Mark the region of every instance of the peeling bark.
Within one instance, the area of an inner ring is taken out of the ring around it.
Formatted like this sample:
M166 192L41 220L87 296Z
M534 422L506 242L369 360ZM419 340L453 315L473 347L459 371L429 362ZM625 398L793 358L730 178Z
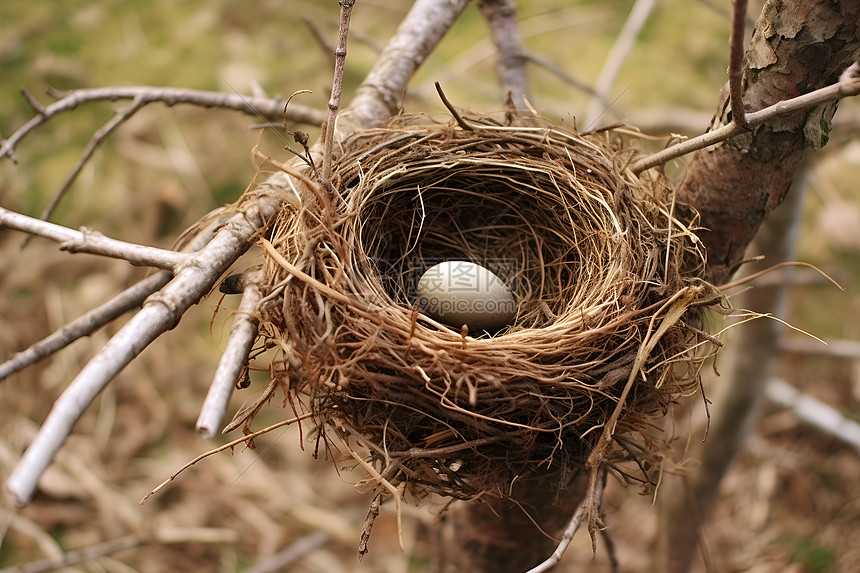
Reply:
M704 230L699 234L707 248L710 279L720 283L735 271L743 259L744 252L764 220L784 199L807 148L818 149L826 144L835 104L829 104L787 115L716 147L696 153L678 190L679 199L696 207L701 214ZM843 71L860 57L860 4L855 1L803 0L792 2L770 0L763 9L745 58L743 81L744 110L751 112L836 82ZM711 128L730 123L731 118L726 93Z

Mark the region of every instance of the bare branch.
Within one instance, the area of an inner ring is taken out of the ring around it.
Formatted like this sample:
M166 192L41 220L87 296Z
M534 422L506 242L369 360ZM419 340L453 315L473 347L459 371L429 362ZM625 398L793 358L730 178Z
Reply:
M0 365L0 381L28 366L38 362L82 337L89 335L129 310L140 305L144 299L167 284L173 276L170 271L161 271L150 276L118 294L102 305L82 315L26 349L17 353Z
M264 561L244 570L247 573L275 573L287 570L288 567L303 556L331 540L331 534L327 532L319 531L298 539L279 552Z
M40 477L82 413L110 380L144 348L161 334L175 325L187 309L209 291L221 275L247 248L250 240L273 216L291 188L286 172L273 175L259 187L243 196L239 212L220 229L212 241L177 272L173 280L145 301L142 310L129 321L82 370L56 402L39 432L5 485L16 503L23 506L32 497ZM469 2L464 0L443 4L430 0L418 0L369 75L352 104L352 126L368 127L379 124L394 113L399 103L409 79ZM74 92L59 102L45 108L45 113L18 130L13 138L3 143L2 153L10 153L18 141L48 117L94 99L117 99L130 93L121 89L108 89L99 91ZM208 103L231 101L238 109L256 114L260 111L254 98L185 90L175 90L156 99L169 104L182 102L181 94L204 94ZM68 234L70 230L55 226L50 230L63 229L63 238L80 238ZM280 115L285 102L278 102L275 108ZM156 96L144 90L143 99ZM176 98L168 102L169 94Z
M581 91L590 95L600 101L601 106L608 109L610 102L603 96L596 91L595 88L588 83L574 76L557 64L549 59L539 54L526 50L522 55L525 59L558 77L566 83Z
M496 47L498 55L496 68L503 94L511 93L514 104L517 109L525 109L524 100L531 100L526 71L527 58L525 57L518 23L516 2L512 0L482 0L477 3L479 8L489 25L492 40Z
M259 322L256 315L261 297L259 285L264 277L260 270L247 274L244 281L245 286L238 312L234 319L227 345L220 360L196 424L197 431L207 438L213 437L225 414L230 397L242 370L246 366L253 343L257 336Z
M112 321L127 311L140 306L147 297L161 288L174 277L171 271L161 271L144 279L116 295L106 302L66 324L48 336L15 355L0 365L0 381L29 365L36 363L84 336L88 336L104 325ZM198 251L206 245L213 237L217 220L200 231L183 246L182 250L186 252Z
M747 11L747 0L733 0L732 27L730 42L729 75L729 88L732 119L743 128L749 129L742 98L742 85L744 42L743 38Z
M14 151L18 144L35 129L58 114L74 110L81 104L99 101L114 101L128 99L139 101L139 106L135 111L151 103L162 103L168 106L180 104L190 104L206 108L218 108L238 111L254 117L262 117L280 125L285 116L284 107L286 102L285 98L265 98L244 96L237 94L214 92L181 88L146 86L132 86L74 90L59 94L59 100L43 108L40 104L37 110L38 114L18 129L7 139L0 142L0 158L8 156L14 160ZM319 126L324 122L326 117L325 112L297 104L291 104L286 112L287 119L294 122Z
M802 393L788 383L780 379L774 378L769 381L765 388L765 397L774 403L790 409L800 420L813 426L842 442L851 446L860 454L860 424L846 417L834 408L808 395Z
M451 0L445 3L434 0L417 0L383 51L367 77L358 89L350 105L351 114L340 119L337 128L341 140L356 128L368 128L378 126L399 111L408 84L417 69L430 54L468 4L470 0Z
M60 243L60 249L75 253L87 253L125 260L135 265L151 266L173 271L188 263L189 255L172 251L130 243L110 238L94 230L83 228L79 231L16 213L0 207L0 226L21 231L53 240Z
M549 571L560 561L587 514L592 503L600 504L606 479L606 470L605 466L601 466L597 479L595 492L593 497L586 495L575 511L567 525L560 541L556 549L549 558L537 566L529 570L527 573L543 573Z
M630 52L641 30L648 18L655 4L655 0L637 0L633 7L606 60L595 85L595 90L599 95L591 100L586 118L586 129L595 127L600 118L608 109L604 103L609 100L609 93L623 64Z
M860 43L860 3L835 3L829 0L798 0L789 3L767 0L749 42L744 62L743 99L746 110L765 110L774 106L774 118L758 125L746 135L729 140L719 146L695 153L689 160L684 177L677 189L678 200L694 206L699 213L702 230L699 235L708 252L708 279L717 284L734 272L744 257L744 251L763 221L784 199L807 151L819 149L827 143L838 98L860 91L860 79L846 77L846 70L855 75ZM727 100L720 102L712 126L717 127L729 123ZM796 106L808 97L818 98L818 106L808 100L798 111L787 112L779 106ZM821 87L833 90L830 97L818 91ZM747 113L747 119L752 123L754 115Z
M209 292L222 274L247 248L252 237L273 219L285 197L283 190L290 188L284 183L285 173L277 173L252 192L248 192L237 206L237 212L217 232L211 242L197 253L185 256L192 257L192 263L181 268L172 281L145 301L142 310L125 325L81 371L57 400L34 440L9 478L6 485L15 502L20 505L26 504L33 495L40 477L82 413L109 382L115 376L149 344L164 332L174 327L188 308Z
M328 105L328 114L325 126L322 174L323 179L327 181L331 178L336 118L340 105L341 94L343 83L350 19L355 0L340 0L340 17L337 48L335 52L335 67L331 95Z
M777 118L822 104L853 96L860 95L860 63L855 62L842 75L837 83L788 100L782 101L758 111L745 114L749 129L746 129L733 120L731 123L688 140L636 161L630 168L636 174L690 153L730 139L756 126L764 124Z

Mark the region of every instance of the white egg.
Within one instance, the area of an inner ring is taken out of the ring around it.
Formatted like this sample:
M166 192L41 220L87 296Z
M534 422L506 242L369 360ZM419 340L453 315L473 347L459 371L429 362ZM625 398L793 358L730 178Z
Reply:
M417 287L418 307L431 318L459 329L465 324L473 331L485 330L492 332L500 329L510 323L516 313L516 301L510 288L496 275L482 266L466 261L446 261L430 267L420 278Z

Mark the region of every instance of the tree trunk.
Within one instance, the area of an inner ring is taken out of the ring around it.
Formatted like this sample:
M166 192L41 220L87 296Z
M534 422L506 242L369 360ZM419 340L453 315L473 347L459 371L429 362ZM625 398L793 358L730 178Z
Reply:
M452 510L452 519L456 532L453 560L462 572L522 573L536 566L548 558L556 547L558 538L584 496L587 482L587 475L581 474L568 482L566 494L559 497L556 489L539 480L531 480L526 484L516 484L511 494L519 503L498 499L461 504Z
M837 105L828 104L782 117L713 148L696 153L678 190L678 199L696 207L700 213L703 230L699 234L707 248L709 275L713 281L720 282L732 274L742 261L745 250L766 217L781 203L791 184L807 147L817 149L826 144L831 120ZM770 0L766 5L758 22L744 61L743 90L744 109L753 111L834 83L848 66L860 58L860 2L844 0L800 0L793 2ZM715 127L731 120L727 101L723 101L715 119Z

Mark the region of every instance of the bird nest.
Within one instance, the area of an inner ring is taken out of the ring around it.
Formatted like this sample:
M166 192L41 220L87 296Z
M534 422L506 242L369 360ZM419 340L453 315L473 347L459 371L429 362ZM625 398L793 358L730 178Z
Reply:
M653 428L676 398L696 391L706 335L699 329L702 305L714 303L715 291L699 278L705 262L700 243L693 232L696 213L673 203L671 185L661 176L636 176L626 168L635 154L621 133L580 134L565 126L531 120L527 126L476 118L445 126L420 117L398 118L383 128L360 132L345 142L327 184L306 179L298 202L285 206L267 242L265 304L262 309L261 332L277 355L271 366L273 385L282 388L296 413L308 416L318 443L362 465L379 492L437 493L458 499L508 494L514 481L558 475L557 484L598 463L626 480L652 485L665 442ZM417 279L430 265L451 260L479 263L505 282L517 300L515 318L497 332L476 332L443 324L424 313L414 300Z

